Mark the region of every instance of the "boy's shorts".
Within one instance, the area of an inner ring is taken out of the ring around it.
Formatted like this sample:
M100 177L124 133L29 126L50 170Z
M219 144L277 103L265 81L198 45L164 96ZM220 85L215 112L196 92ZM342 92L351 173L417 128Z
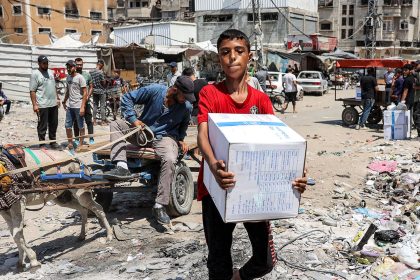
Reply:
M80 116L80 108L67 108L66 112L66 116L65 127L67 129L72 128L74 121L76 121L79 129L83 129L84 127L84 117Z
M297 98L297 92L285 92L285 101L288 102L296 102Z

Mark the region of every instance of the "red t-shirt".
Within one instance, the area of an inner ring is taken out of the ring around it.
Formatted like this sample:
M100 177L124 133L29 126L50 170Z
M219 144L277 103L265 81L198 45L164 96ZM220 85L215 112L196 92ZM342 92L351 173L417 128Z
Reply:
M233 100L228 92L224 82L222 82L217 84L207 85L200 91L198 109L199 109L198 116L198 125L204 122L208 122L208 113L219 113L242 114L274 114L272 104L268 96L262 92L259 91L248 85L247 87L248 93L246 100L242 103L238 103ZM198 184L198 190L197 199L200 201L205 196L209 194L203 182L203 161L199 171L197 186Z

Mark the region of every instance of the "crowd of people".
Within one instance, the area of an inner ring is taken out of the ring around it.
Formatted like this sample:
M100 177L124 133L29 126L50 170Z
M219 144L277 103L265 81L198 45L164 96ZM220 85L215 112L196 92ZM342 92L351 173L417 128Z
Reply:
M409 64L405 64L402 68L393 69L389 67L383 77L385 85L385 104L389 104L393 103L410 111L411 120L410 127L417 130L418 137L420 137L420 60ZM376 99L376 95L380 94L379 88L374 68L367 68L367 75L361 77L360 82L363 111L358 123L355 128L358 129L366 129L366 122L374 104Z

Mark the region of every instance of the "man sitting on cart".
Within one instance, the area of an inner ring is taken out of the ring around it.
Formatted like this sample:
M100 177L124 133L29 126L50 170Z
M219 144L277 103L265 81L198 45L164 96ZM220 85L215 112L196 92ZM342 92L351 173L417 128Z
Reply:
M153 212L155 219L160 223L166 224L170 223L170 219L166 212L165 206L169 205L170 190L180 147L184 153L188 151L188 146L183 142L190 120L190 116L192 109L191 103L195 102L193 81L188 76L179 76L173 86L169 88L165 86L156 84L145 87L139 89L123 95L121 103L121 109L125 120L117 120L110 123L111 143L129 133L132 128L141 126L144 131L145 125L150 128L154 135L151 145L161 160L161 167L158 184L158 190ZM147 141L144 140L144 135L141 131L130 136L125 140L118 141L111 146L111 160L116 164L116 168L104 174L104 178L110 180L128 180L132 177L127 165L126 146L128 142L136 146L145 146ZM137 116L133 106L138 104L144 105L144 109L140 117Z

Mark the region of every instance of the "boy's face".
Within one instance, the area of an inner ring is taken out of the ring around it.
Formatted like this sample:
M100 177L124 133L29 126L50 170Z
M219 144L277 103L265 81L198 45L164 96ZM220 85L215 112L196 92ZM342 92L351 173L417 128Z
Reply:
M223 70L226 76L231 79L241 79L245 73L247 69L247 65L252 56L246 45L245 40L241 39L234 39L232 40L226 39L221 42L219 49L219 60Z

